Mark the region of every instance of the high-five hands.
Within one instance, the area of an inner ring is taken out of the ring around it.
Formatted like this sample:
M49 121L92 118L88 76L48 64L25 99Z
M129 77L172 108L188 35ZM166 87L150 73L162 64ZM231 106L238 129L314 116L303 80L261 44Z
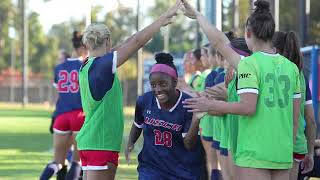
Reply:
M181 10L182 5L182 1L180 0L176 0L176 1L175 5L169 8L161 17L165 18L164 23L163 21L162 25L165 26L169 24L173 23L173 16L174 18L177 14L177 12L180 8Z
M175 5L169 8L161 17L164 18L162 25L165 26L169 24L173 23L173 16L174 18L177 14L177 12L179 9L183 11L184 15L192 19L196 19L197 13L200 13L192 7L187 0L176 0L176 1Z
M197 13L199 13L198 11L194 9L195 8L191 6L187 0L181 0L181 1L183 5L181 8L182 12L183 10L184 15L192 19L196 19Z

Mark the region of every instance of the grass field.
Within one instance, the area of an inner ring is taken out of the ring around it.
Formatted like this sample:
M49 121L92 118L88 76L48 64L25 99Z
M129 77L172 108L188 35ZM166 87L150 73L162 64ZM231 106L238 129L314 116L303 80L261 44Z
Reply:
M20 105L8 104L0 104L0 179L3 180L17 180L15 179L33 180L37 179L45 165L52 159L52 153L50 150L52 146L52 137L49 133L48 129L50 122L50 118L52 109L42 105L31 105L23 109ZM136 169L137 163L136 159L137 155L136 154L141 146L141 140L136 147L138 147L132 155L133 162L130 166L125 163L124 153L121 152L120 157L120 165L119 165L116 179L123 180L137 179L137 174ZM132 122L133 108L126 108L125 111L126 116L125 131L122 148L127 142L128 136Z

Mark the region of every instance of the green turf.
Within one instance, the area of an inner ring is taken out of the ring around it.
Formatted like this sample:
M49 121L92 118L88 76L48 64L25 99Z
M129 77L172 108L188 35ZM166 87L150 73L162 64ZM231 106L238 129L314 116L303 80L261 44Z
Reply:
M0 104L0 180L14 180L18 179L31 180L38 179L39 176L46 163L50 161L52 157L52 152L50 152L52 145L52 137L48 131L50 120L51 111L46 108L39 106L28 107L23 109L19 106L11 105L7 106L3 104ZM117 172L116 179L122 180L137 179L137 174L136 170L137 162L136 158L137 156L136 152L140 150L137 148L133 154L132 153L133 164L129 165L125 162L123 148L120 156L120 164ZM132 121L132 108L126 108L126 114L125 131L123 141L123 146L124 147L127 142L128 136ZM141 147L141 141L139 141L137 147Z

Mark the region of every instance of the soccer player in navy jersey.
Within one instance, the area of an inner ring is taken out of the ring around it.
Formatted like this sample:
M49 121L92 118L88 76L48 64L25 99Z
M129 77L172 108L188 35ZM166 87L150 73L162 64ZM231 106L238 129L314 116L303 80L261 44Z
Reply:
M190 97L190 96L176 89L178 75L176 68L173 63L173 58L170 54L164 53L160 53L155 56L156 64L152 67L149 78L152 90L139 97L136 104L135 117L131 130L126 152L126 159L130 162L130 153L133 149L135 143L143 130L144 141L142 150L138 157L139 164L138 167L139 179L144 180L155 179L159 180L182 179L189 179L196 180L200 178L203 166L200 138L198 134L199 128L199 119L201 115L189 113L183 108L182 101Z
M88 59L83 64L79 72L79 82L83 109L86 115L85 121L81 129L76 138L78 148L84 174L83 175L83 180L114 180L118 164L118 160L122 142L124 125L123 107L121 83L118 77L117 68L124 64L127 60L150 40L162 27L172 23L173 19L181 5L181 0L176 0L176 3L165 12L155 21L140 31L139 31L120 44L116 47L112 48L112 38L110 30L106 25L99 23L90 24L85 30L83 36L83 41L89 51Z
M54 157L53 161L47 164L40 177L40 180L46 180L57 173L57 179L75 179L79 178L81 169L79 162L79 157L75 144L74 146L73 161L69 171L67 174L67 166L65 165L65 161L67 153L70 148L70 142L74 143L74 137L81 127L84 121L84 117L79 90L78 74L83 60L87 57L87 51L82 42L82 36L78 31L74 31L72 40L74 48L74 52L72 57L67 59L56 67L54 71L54 80L59 96L56 104L56 108L53 116L55 119L53 126L54 138L53 137Z

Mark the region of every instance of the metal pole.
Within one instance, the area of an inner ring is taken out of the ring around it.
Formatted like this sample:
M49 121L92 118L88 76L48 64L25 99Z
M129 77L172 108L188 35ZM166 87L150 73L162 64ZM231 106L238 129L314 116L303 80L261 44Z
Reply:
M169 52L169 37L170 31L169 26L166 26L164 29L164 46L163 51L165 52Z
M220 30L221 30L222 24L222 1L220 0L206 0L205 13L205 15L209 22L214 25Z
M196 47L199 48L200 48L200 45L201 37L199 24L197 22L196 31ZM200 0L197 0L196 3L197 11L200 12Z
M305 7L306 5L305 10L305 25L304 27L305 31L304 32L305 44L307 44L309 40L308 37L309 32L310 18L310 0L304 0L306 1L305 5L306 3Z
M141 47L138 51L137 56L137 94L138 96L142 95L143 91L143 64L142 53L142 49ZM137 32L139 31L140 27L140 0L138 0L137 3L137 11L136 24L136 28Z
M275 26L275 30L278 31L279 31L279 0L273 0L274 2L274 12Z
M233 28L235 32L238 32L239 30L239 0L233 0L233 7L234 11L232 12L234 12L233 17Z
M249 0L249 14L251 14L254 10L255 6L254 5L255 0Z
M319 70L319 64L318 60L319 56L319 51L318 47L313 47L311 53L311 61L312 79L312 96L314 111L315 118L317 125L317 134L320 135L320 131L319 116L319 111L318 107L319 95L318 91L319 89L319 76L318 78Z
M14 86L15 70L15 40L13 39L11 39L11 71L12 71L10 79L10 102L12 103L14 102L15 92Z
M87 1L89 8L86 9L86 13L85 22L86 26L90 25L91 23L91 10L92 12L91 0L87 0Z
M25 106L28 102L28 88L27 90L28 84L28 41L28 22L25 9L26 7L25 8L26 5L25 0L20 0L21 9L20 10L22 20L21 23L21 31L22 29L21 36L22 44L21 48L21 52L22 70L22 76L23 74L22 81L22 105Z
M222 0L216 0L215 9L216 13L215 14L216 18L216 22L215 24L217 29L222 30Z
M306 4L306 0L298 0L299 10L299 17L298 21L300 25L299 26L299 34L301 42L301 46L305 46L306 42L307 31L306 16L306 12L307 8ZM309 11L310 13L310 10Z

